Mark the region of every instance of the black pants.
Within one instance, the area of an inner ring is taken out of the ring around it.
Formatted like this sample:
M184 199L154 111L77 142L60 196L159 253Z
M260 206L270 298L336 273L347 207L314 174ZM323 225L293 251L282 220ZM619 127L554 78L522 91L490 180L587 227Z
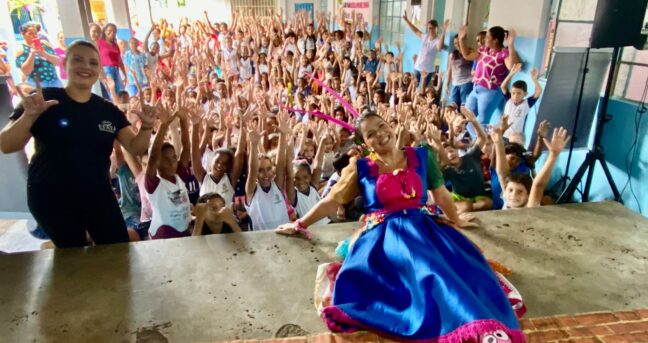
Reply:
M69 187L69 185L58 185L28 184L27 190L28 204L31 213L41 228L46 232L57 247L62 248L87 246L86 230L96 244L107 244L128 242L129 238L125 223L115 196L109 183L86 184L81 187Z

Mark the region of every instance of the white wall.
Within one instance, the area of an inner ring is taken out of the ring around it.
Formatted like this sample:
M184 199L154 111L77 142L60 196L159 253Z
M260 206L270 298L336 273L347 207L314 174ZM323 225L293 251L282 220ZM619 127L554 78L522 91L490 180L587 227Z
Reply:
M106 13L107 21L115 24L119 28L130 28L130 24L129 13L128 5L126 0L104 0ZM130 11L136 11L137 9L135 8Z
M186 6L181 8L177 7L177 1L169 0L167 8L161 8L153 7L152 12L153 20L157 21L164 18L176 27L182 17L186 17L190 19L199 19L203 18L203 11L208 10L210 20L212 23L219 22L231 22L231 2L228 0L209 1L205 0L186 0ZM146 0L135 0L138 1L148 1ZM155 1L151 1L152 6Z
M550 4L550 0L491 0L490 14L489 19L489 26L503 26L505 29L514 28L518 36L530 38L535 38L544 37L546 30L548 8Z

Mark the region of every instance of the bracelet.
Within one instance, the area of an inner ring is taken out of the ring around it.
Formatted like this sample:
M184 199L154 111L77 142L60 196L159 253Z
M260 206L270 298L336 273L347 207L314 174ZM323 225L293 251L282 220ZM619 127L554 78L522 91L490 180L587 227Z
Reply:
M308 240L312 239L312 232L309 231L307 227L308 226L304 226L300 218L294 222L294 224L296 232L303 234Z

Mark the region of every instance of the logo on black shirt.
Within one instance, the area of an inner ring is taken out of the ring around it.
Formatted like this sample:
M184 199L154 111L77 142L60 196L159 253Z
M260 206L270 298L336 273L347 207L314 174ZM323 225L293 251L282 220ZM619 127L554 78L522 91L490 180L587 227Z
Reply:
M115 126L109 121L102 121L98 126L99 130L105 132L109 133L114 134L116 130Z

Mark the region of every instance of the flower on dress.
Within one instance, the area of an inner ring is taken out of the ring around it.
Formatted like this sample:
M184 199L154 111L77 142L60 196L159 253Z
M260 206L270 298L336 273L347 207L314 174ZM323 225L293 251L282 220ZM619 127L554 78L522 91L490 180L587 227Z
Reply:
M384 222L385 216L385 214L380 212L373 212L363 216L361 220L363 222L364 226L364 227L363 231L367 231Z

